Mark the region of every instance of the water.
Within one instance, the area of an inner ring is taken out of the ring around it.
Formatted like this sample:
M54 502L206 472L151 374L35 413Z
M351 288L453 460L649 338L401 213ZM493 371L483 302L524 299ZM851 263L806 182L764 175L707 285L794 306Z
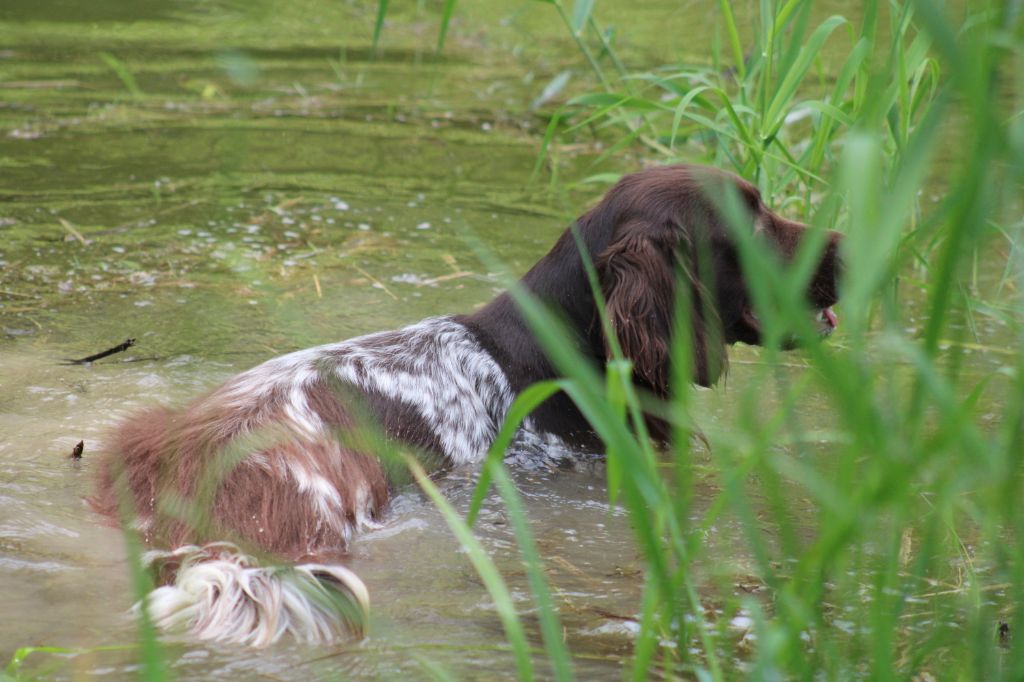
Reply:
M129 2L79 3L6 0L0 15L0 396L0 663L20 646L49 645L89 651L71 657L36 655L58 677L131 677L136 654L115 648L135 640L123 538L86 508L95 451L105 428L135 407L158 401L180 402L275 354L482 305L497 292L496 278L481 266L463 236L471 233L518 274L536 260L600 187L552 196L527 185L545 123L528 106L553 76L580 63L552 14L538 4L460 3L458 23L443 56L432 53L436 16L395 11L377 59L367 49L375 9L368 3ZM167 655L181 677L274 677L424 675L426 661L468 677L512 678L513 663L490 599L438 514L413 490L400 495L386 529L357 541L349 565L367 582L375 606L369 636L364 642L312 648L285 643L260 653L172 640ZM622 511L607 504L602 469L597 464L580 471L517 474L581 678L619 678L629 654L644 570ZM600 8L608 20L630 21L624 55L645 64L681 56L677 43L636 37L680 34L713 21L694 5L610 2ZM477 528L522 604L529 594L510 530L497 505L491 505ZM698 394L698 410L712 427L734 417L737 393L759 357L754 349L737 349L728 387ZM566 152L561 162L578 176L628 165L591 164L594 148ZM128 339L138 339L131 351L88 367L60 365ZM826 429L833 415L809 390L803 427ZM463 508L469 496L469 478L455 474L444 483L450 499ZM727 550L737 535L725 520L714 528L713 541ZM737 543L728 571L738 576L752 572ZM100 53L112 55L133 77L127 85ZM80 439L86 444L81 463L67 457ZM689 40L684 48L699 55L708 45Z

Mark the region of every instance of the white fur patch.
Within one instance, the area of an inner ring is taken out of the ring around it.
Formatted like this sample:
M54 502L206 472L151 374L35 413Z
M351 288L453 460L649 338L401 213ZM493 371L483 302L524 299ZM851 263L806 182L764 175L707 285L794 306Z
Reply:
M487 452L514 397L503 371L465 327L449 317L429 318L402 329L372 334L337 343L319 346L276 357L235 377L209 398L244 410L250 417L245 429L254 430L264 426L284 427L300 438L334 440L329 428L309 403L307 389L320 380L339 380L362 391L412 406L431 430L449 462L455 466L480 462ZM342 500L337 490L324 478L316 462L291 460L277 463L305 495L309 495L323 522L332 525L347 538L361 525L368 524L371 501L368 491L358 490L354 500ZM346 511L352 512L357 521L356 528L349 527ZM268 462L253 460L250 465L267 468Z
M364 584L353 572L341 566L306 564L290 567L261 567L228 542L204 546L184 546L172 552L151 552L146 555L147 562L179 562L174 583L157 588L147 597L147 610L154 624L169 631L186 631L199 638L259 647L267 646L287 635L308 643L327 642L360 633L369 608L369 594Z
M532 418L528 417L523 422L509 446L505 458L506 464L527 469L555 469L573 461L596 456L595 454L583 452L566 444L561 438L554 434L541 432L536 429Z
M487 452L514 397L503 371L466 328L447 317L428 319L400 330L378 333L323 347L325 361L334 363L337 376L345 382L414 407L433 431L451 464L458 465L480 461Z
M321 377L321 372L332 371L344 383L414 407L433 431L451 464L458 465L479 461L487 451L514 396L502 370L465 327L448 317L431 318L399 330L383 332L307 349L272 359L236 377L224 389L225 395L236 404L265 399L275 394L286 394L285 412L292 428L305 435L321 435L326 428L307 402L304 388Z

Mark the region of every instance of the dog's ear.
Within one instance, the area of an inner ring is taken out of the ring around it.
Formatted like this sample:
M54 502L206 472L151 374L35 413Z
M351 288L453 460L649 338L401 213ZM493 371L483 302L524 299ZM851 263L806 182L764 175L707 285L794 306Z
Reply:
M637 220L619 226L612 242L598 258L596 264L611 327L625 357L633 361L635 377L663 397L668 394L670 374L669 360L676 305L686 306L692 335L691 353L694 367L693 380L703 386L710 386L721 376L726 360L721 326L711 292L715 288L701 283L698 265L703 259L679 239L679 230L669 226L657 227ZM684 300L676 301L677 288ZM606 353L610 358L611 352L606 339ZM677 287L677 270L681 286Z
M607 307L609 321L624 356L633 362L635 376L661 395L667 395L669 375L668 364L672 322L674 278L672 261L674 245L670 228L661 229L634 220L618 227L615 238L595 262ZM612 354L606 339L606 351L609 358Z

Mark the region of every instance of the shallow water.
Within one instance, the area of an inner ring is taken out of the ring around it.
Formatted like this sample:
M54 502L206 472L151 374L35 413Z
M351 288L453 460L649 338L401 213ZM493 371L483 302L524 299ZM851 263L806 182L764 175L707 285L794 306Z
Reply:
M528 107L553 75L580 62L554 18L535 2L504 10L499 2L465 4L442 57L431 52L437 16L394 14L376 60L368 52L373 3L34 2L6 0L0 15L0 384L0 663L20 646L47 645L79 649L132 644L136 626L125 613L132 600L121 533L102 525L85 505L94 453L104 429L137 405L183 400L272 355L480 305L497 292L497 278L482 267L464 236L470 233L518 274L538 258L599 188L552 196L526 186L545 124ZM401 673L425 675L425 661L469 677L513 677L513 662L486 592L437 513L415 491L398 498L387 527L356 542L349 564L370 587L375 611L366 641L322 648L284 644L259 653L186 642L170 643L167 655L182 677L305 679L331 674L390 678ZM582 679L619 678L630 649L643 571L623 512L608 505L600 464L577 471L517 474ZM696 4L608 2L600 8L609 22L630 12L630 35L680 34L711 21ZM134 671L135 651L96 650L43 662L56 676L129 677ZM494 504L477 527L519 600L529 594L510 529ZM735 391L758 366L756 350L737 349L728 386L698 394L698 407L710 429L735 417ZM628 42L625 55L650 63L682 54L671 41ZM827 428L832 415L810 390L800 414L805 429ZM138 340L131 350L90 366L60 365L128 339ZM465 507L469 480L456 474L444 483L451 500ZM133 74L136 97L99 53L111 53ZM596 172L583 155L564 163L580 177ZM714 541L727 548L736 536L725 522L714 529ZM742 577L749 561L737 545L729 572ZM85 442L85 459L74 463L67 456L79 439ZM998 361L983 356L968 371L987 372ZM708 47L691 39L684 49L697 54Z

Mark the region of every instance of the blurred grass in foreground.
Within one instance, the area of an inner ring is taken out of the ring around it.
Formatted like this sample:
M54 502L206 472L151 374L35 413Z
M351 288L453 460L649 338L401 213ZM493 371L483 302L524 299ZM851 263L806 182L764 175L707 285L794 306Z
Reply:
M694 424L689 376L679 372L668 414L677 430L672 448L657 453L643 435L642 408L621 358L601 378L578 356L552 314L513 288L535 332L565 378L523 394L509 419L517 420L556 388L572 396L607 447L609 496L627 506L647 568L631 677L693 675L722 680L742 671L759 679L815 678L1020 679L1024 674L1024 560L1018 543L1024 528L1024 340L1021 335L1021 181L1024 170L1024 118L1019 100L1023 64L1020 7L1013 4L974 4L957 22L929 2L867 2L860 27L836 15L811 28L811 2L761 3L760 29L745 55L728 1L721 7L729 57L705 66L670 66L644 73L626 73L604 37L584 40L594 3L576 3L574 34L603 91L574 98L552 116L540 158L556 164L557 141L596 131L615 150L639 140L661 160L704 161L731 168L756 183L779 210L846 232L841 334L832 347L812 344L804 352L811 369L799 376L784 370L769 347L762 365L730 393L740 404L737 421L717 430ZM802 310L800 278L751 248L738 236L759 317L770 330L793 326L792 311ZM763 591L744 597L727 575L701 579L731 557L716 554L704 534L726 516L739 521ZM827 433L803 430L798 405L812 390L829 399L836 421ZM836 75L808 79L824 45L843 26L851 46ZM531 556L526 532L519 535L541 618L554 621L542 570ZM920 331L900 301L903 286L919 286L926 296ZM710 467L718 493L696 508L693 471ZM965 355L972 350L998 358L992 374L965 372ZM568 678L562 645L544 638L557 677ZM503 476L500 438L480 485ZM512 490L501 487L513 520L526 529ZM1009 330L994 343L983 336L982 324ZM676 367L689 367L687 348L676 342ZM759 397L774 394L778 412L765 414ZM753 631L742 637L728 624L751 619ZM697 429L707 441L710 460L694 444Z

